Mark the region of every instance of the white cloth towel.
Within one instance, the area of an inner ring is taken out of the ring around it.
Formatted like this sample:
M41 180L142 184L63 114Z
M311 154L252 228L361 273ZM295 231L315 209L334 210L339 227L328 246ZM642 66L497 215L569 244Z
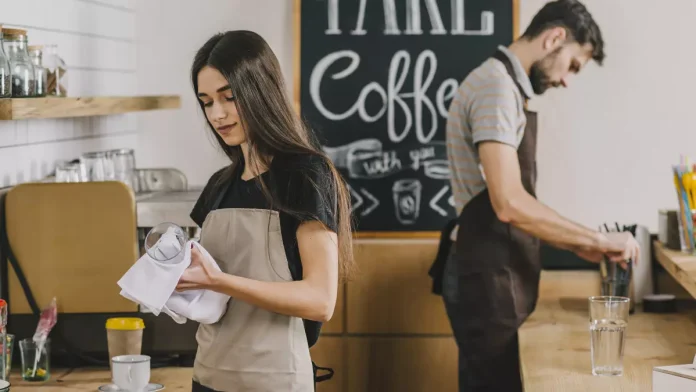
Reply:
M175 288L185 269L189 267L191 262L191 244L198 248L205 260L215 269L220 271L219 266L208 253L199 243L189 240L184 246L183 252L176 236L168 231L160 239L154 248L156 255L170 260L164 261L159 261L146 254L135 263L118 282L121 289L120 295L143 306L157 316L161 313L169 315L176 323L183 324L188 319L204 324L211 324L217 322L224 315L230 296L209 290L192 290L176 293Z

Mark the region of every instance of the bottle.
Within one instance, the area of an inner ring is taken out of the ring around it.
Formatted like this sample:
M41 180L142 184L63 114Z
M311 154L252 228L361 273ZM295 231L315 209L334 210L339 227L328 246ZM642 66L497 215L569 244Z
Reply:
M56 45L45 45L44 48L43 65L46 69L47 77L47 96L66 97L68 84L66 69L66 63L58 56L57 47Z
M11 85L11 73L9 61L7 56L3 48L4 44L4 40L2 32L1 33L2 27L0 24L0 98L8 98L12 96Z
M34 66L36 80L35 97L42 97L46 96L47 77L47 73L45 69L42 64L42 57L43 46L39 45L34 46L29 46L29 55L32 62Z
M27 37L26 30L16 29L9 29L3 28L2 30L4 37L4 48L9 60L12 78L12 96L16 98L31 97L35 96L36 82L34 67L27 50Z

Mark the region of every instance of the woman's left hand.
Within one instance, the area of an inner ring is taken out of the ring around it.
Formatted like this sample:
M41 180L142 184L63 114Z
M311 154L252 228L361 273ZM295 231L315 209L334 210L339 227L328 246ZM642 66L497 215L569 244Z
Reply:
M196 246L193 246L191 252L191 262L189 267L183 273L176 287L176 291L182 291L200 289L211 289L214 287L217 275L219 271L214 270L209 263L200 252Z

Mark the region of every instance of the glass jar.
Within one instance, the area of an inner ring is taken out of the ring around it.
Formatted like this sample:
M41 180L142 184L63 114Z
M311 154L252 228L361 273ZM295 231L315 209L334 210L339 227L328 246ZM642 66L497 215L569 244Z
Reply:
M29 54L30 58L34 67L36 80L35 91L35 96L40 97L46 96L47 73L45 69L42 64L42 57L43 46L38 45L36 46L28 46Z
M66 97L68 84L66 69L66 63L58 56L57 47L56 45L44 45L43 61L43 65L46 70L47 78L46 90L48 96Z
M26 30L16 29L7 29L3 28L2 30L4 37L4 48L9 60L12 77L12 96L18 98L35 96L36 82L35 71L27 50L27 39Z
M11 97L12 93L11 86L11 73L9 61L7 56L3 48L4 42L3 34L0 31L0 98L4 98Z

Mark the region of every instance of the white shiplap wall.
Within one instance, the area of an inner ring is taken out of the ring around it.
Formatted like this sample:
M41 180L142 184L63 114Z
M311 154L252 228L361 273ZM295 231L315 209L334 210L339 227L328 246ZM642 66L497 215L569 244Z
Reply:
M68 66L68 95L75 96L132 95L137 94L136 75L136 27L135 0L22 0L3 2L0 22L6 27L24 28L28 31L29 44L57 44L59 53ZM53 171L56 162L76 158L82 153L88 151L127 147L134 148L136 144L136 119L134 114L78 118L0 121L0 188L24 182L38 180Z
M138 148L136 152L136 161L140 167L171 167L179 169L187 176L189 185L196 187L204 186L211 175L230 161L220 151L206 124L197 102L190 79L190 69L196 52L210 37L219 32L240 29L253 30L265 38L278 58L288 85L288 89L292 89L293 39L292 20L293 0L139 0L137 4L137 67L139 92L143 94L175 94L181 96L181 109L174 111L158 111L146 112L138 115Z

